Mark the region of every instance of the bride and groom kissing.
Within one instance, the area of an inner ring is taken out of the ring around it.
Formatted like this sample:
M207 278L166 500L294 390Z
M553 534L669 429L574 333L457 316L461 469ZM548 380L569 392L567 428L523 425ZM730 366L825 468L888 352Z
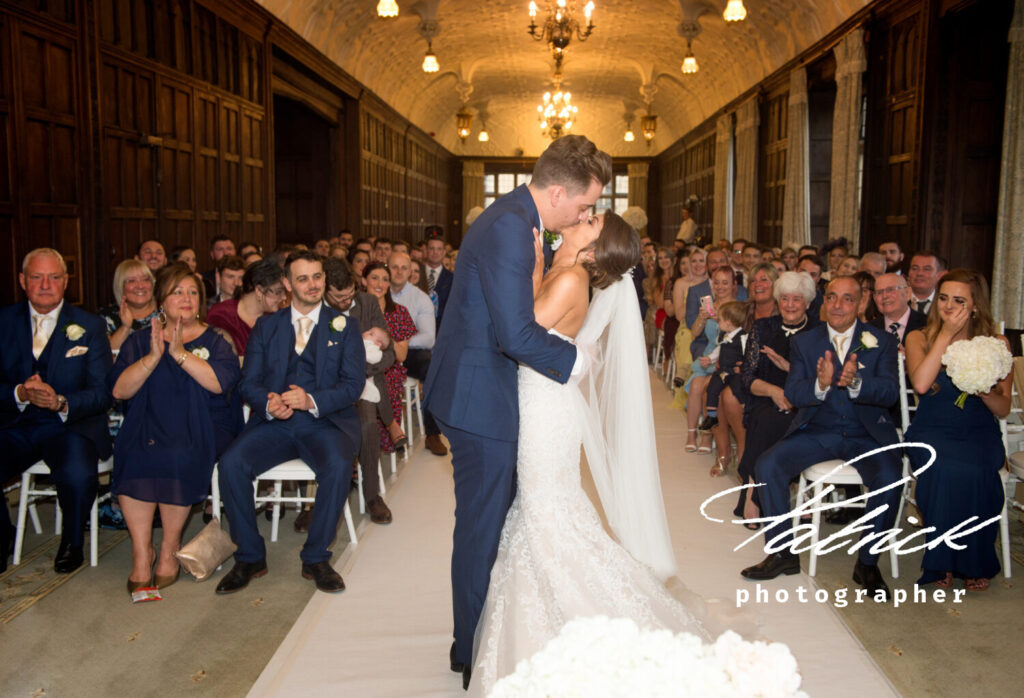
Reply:
M676 572L658 474L644 340L637 299L628 272L641 260L638 233L611 211L593 217L589 213L612 175L611 158L583 136L565 136L553 142L536 162L531 181L495 201L475 220L462 243L444 319L438 334L427 380L425 403L451 444L456 505L451 568L455 639L450 652L451 669L463 673L463 686L483 696L521 660L540 650L573 617L600 615L631 618L642 626L686 630L709 638L693 614L666 592L664 581ZM607 535L579 480L581 442L609 524L622 546ZM562 242L545 274L541 230L562 234Z

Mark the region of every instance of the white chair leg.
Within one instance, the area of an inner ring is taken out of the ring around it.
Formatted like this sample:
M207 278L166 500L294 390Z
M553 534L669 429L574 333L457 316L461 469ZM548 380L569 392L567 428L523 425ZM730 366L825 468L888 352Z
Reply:
M29 517L33 525L33 530L37 535L42 533L42 528L37 509L34 497L29 497L28 510Z
M213 471L211 482L211 495L212 503L211 508L212 512L212 516L220 520L221 514L221 499L219 487L218 468L217 464L215 464Z
M352 546L357 546L358 542L350 505L348 499L346 498L344 509L344 515Z
M21 558L22 547L23 549L25 527L29 496L28 493L30 487L32 476L27 473L22 473L17 521L15 543L13 554L13 565L19 565ZM37 533L41 532L37 527Z
M274 483L274 496L278 501L273 502L272 517L272 522L271 541L276 542L278 538L278 533L280 513L280 509L281 505L279 500L282 495L282 481L276 480Z
M815 511L812 514L812 546L809 552L810 554L808 573L809 577L814 577L816 572L816 547L819 539L821 512L819 507L815 507ZM820 480L814 484L813 497L816 502L821 495L822 485Z
M395 452L390 452L390 463L391 473L393 477L397 472L397 461ZM408 447L405 450L405 458L408 459Z
M90 566L95 568L98 564L98 501L94 498L90 513Z
M360 515L365 514L366 510L366 504L363 492L363 478L364 476L362 464L358 462L358 471L357 484Z
M59 501L55 499L55 526L54 535L60 535L62 530L62 510L60 506Z
M379 480L379 491L381 496L387 495L386 494L385 479L383 475L382 466L379 460L378 461L377 473Z
M413 389L415 397L415 411L421 434L425 434L425 427L422 406L422 390L420 384L418 383Z
M1002 552L1002 561L1004 578L1008 579L1012 578L1012 558L1010 552L1009 524L1008 509L1004 497L1004 506L1001 514L1000 527L1000 533Z

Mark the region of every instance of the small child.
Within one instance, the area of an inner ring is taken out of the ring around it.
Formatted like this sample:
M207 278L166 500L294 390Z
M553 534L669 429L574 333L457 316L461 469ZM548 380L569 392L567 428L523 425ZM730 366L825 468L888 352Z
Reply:
M697 428L703 430L709 430L717 425L717 410L720 394L727 385L728 378L735 373L734 369L743 358L747 336L743 329L743 325L746 319L747 303L738 301L732 301L724 304L719 311L719 336L715 346L700 359L703 366L706 359L717 363L717 368L711 376L706 393L706 415Z
M362 334L367 363L374 364L379 363L383 357L383 349L389 338L382 328L372 327ZM379 402L381 398L380 391L375 384L374 378L368 377L360 399L373 403Z

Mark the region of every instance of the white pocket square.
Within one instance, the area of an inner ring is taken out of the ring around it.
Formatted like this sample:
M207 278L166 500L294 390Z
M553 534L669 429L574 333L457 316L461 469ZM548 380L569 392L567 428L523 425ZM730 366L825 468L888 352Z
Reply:
M89 351L87 346L74 346L67 351L64 358L70 358L80 356L85 354Z
M858 369L865 369L865 365L859 362L858 363Z
M335 346L340 343L338 342L329 340L328 345L326 346L330 347Z

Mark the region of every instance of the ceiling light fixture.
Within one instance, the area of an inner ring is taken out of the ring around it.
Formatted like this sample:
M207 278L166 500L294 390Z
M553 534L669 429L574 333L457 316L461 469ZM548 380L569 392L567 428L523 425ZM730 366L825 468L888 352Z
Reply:
M439 71L439 64L436 55L432 50L432 45L428 42L428 49L424 57L422 65L422 70L426 73L435 73Z
M649 113L642 117L640 121L642 131L645 141L649 144L655 137L657 126L657 116Z
M686 39L686 52L681 67L682 74L692 74L698 72L699 66L692 50L692 42L701 33L701 27L697 19L684 19L677 27L678 34Z
M747 14L747 12L743 4L742 0L728 0L727 6L723 14L723 17L726 22L736 22L744 20Z
M635 135L632 129L631 122L627 122L627 129L624 135L624 142L635 142Z
M465 141L471 133L472 121L472 115L464 105L456 115L457 134L462 141Z
M399 13L399 8L396 0L379 0L376 10L379 17L388 18L397 17Z
M681 68L682 73L687 74L693 74L699 72L699 66L690 46L688 42L687 52L682 63Z
M562 74L557 72L553 75L554 91L546 91L542 98L542 103L537 108L539 125L543 134L548 135L553 141L570 131L576 119L578 107L572 104L572 94L561 89Z
M529 7L530 24L527 31L535 40L547 42L556 63L556 70L560 69L564 54L574 35L580 43L588 39L595 27L592 18L595 3L591 0L587 2L583 9L584 26L577 18L578 9L575 0L549 0L545 3L548 16L543 21L542 26L538 26L536 22L538 11L537 2L531 1Z
M486 129L486 125L484 123L481 119L481 129L478 135L478 142L489 142L489 135Z

